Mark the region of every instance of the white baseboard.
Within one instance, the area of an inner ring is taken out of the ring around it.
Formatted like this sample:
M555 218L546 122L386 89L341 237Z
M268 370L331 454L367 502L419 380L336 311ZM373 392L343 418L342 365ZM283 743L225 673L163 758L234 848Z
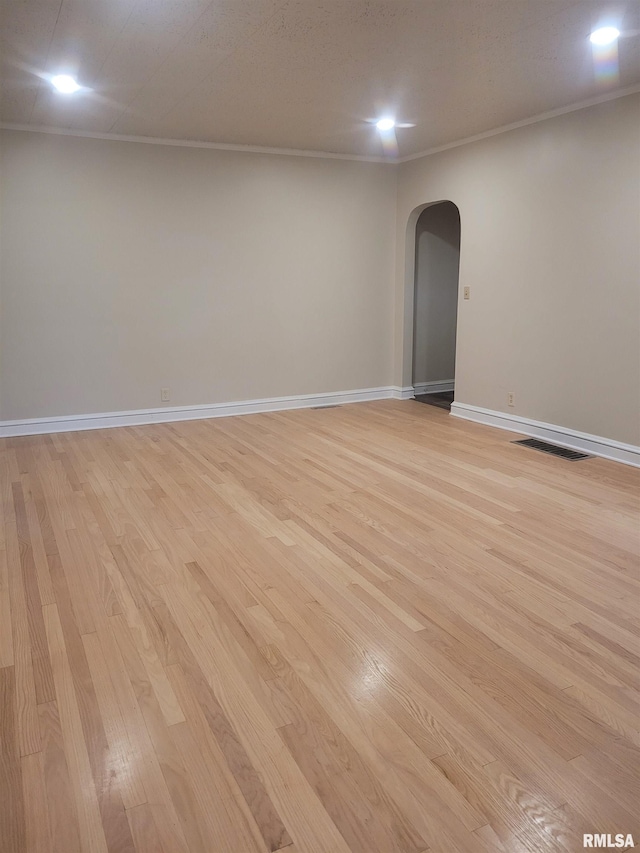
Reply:
M194 406L168 407L153 409L74 415L57 417L4 421L0 421L0 438L127 426L133 426L260 413L388 399L406 399L413 396L413 388L402 388L395 385L357 390L271 398Z
M560 426L536 421L518 416L482 408L462 403L454 402L451 407L452 416L549 441L558 445L640 468L640 447L620 442L607 438L584 433Z
M414 383L413 389L415 394L417 395L446 392L454 390L454 379L448 380L441 380L418 383Z
M412 399L415 393L414 386L405 386L403 387L393 386L394 398L399 399Z

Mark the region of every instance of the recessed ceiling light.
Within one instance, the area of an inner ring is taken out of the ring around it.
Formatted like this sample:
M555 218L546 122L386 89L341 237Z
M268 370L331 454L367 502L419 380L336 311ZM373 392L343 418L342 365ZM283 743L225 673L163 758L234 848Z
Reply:
M57 75L52 78L51 82L55 89L60 92L66 94L72 94L82 88L76 81L74 78L68 75Z
M395 127L395 123L394 119L386 117L388 118L382 118L376 122L376 126L378 130L383 131L387 131L392 129Z
M591 43L598 45L607 45L615 41L620 35L620 31L616 28L612 26L607 26L598 29L591 33L590 38Z

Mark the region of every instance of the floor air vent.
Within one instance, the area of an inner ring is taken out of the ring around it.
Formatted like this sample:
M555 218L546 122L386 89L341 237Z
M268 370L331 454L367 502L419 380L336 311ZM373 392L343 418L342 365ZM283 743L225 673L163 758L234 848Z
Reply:
M590 458L588 454L583 453L562 447L557 446L534 438L518 440L511 443L522 445L556 456L572 461Z

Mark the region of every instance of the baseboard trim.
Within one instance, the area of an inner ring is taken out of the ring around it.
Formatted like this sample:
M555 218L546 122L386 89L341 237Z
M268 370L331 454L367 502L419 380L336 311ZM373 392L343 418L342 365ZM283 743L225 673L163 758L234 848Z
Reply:
M454 391L454 379L448 380L440 380L418 383L414 383L413 389L416 395L439 393Z
M0 438L109 428L163 423L261 413L388 399L406 399L413 395L413 388L403 388L396 386L383 386L373 388L336 392L280 397L201 405L75 415L58 417L0 421Z
M403 386L405 387L394 386L394 398L404 400L413 398L415 393L414 386Z
M454 402L451 408L451 416L549 441L564 447L584 452L589 454L640 468L640 447L616 441L612 439L580 432L567 428L497 411L490 410L462 403Z

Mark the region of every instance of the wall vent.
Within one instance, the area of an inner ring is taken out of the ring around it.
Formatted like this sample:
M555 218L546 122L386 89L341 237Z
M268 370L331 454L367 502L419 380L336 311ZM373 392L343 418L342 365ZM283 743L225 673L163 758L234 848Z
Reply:
M513 441L512 443L522 445L565 459L572 461L576 461L582 459L591 458L588 454L558 446L533 438L526 439Z

